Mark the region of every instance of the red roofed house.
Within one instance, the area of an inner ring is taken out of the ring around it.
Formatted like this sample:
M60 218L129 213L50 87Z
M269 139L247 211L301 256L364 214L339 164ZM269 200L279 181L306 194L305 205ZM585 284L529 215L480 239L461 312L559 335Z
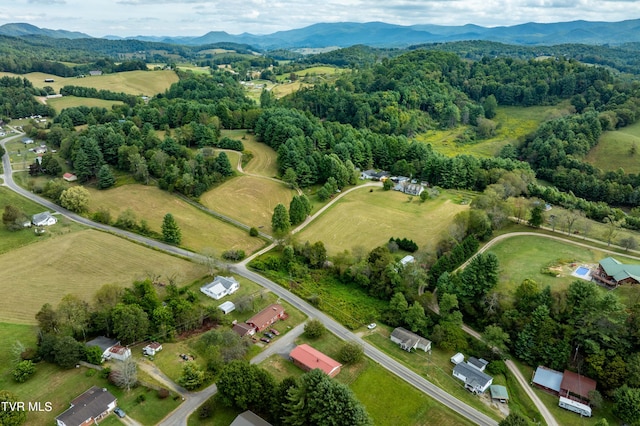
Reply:
M336 361L319 351L306 344L298 345L298 346L291 351L290 356L294 364L306 371L309 371L317 368L321 370L331 377L335 377L340 371L342 364Z
M267 307L251 318L244 322L251 325L259 332L267 328L280 319L285 319L286 317L284 309L281 305L277 304L272 304Z
M131 357L131 351L129 348L119 345L115 345L108 349L108 353L106 358L111 360L115 359L118 360L123 361Z
M589 391L596 390L597 382L592 379L570 371L565 369L560 387L560 396L563 397L581 402L589 403Z

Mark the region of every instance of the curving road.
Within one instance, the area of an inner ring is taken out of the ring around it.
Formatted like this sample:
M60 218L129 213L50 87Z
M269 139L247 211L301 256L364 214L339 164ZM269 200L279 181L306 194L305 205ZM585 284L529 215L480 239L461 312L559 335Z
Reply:
M240 275L259 284L268 289L293 306L312 318L316 318L322 321L328 329L341 339L346 340L356 341L364 347L366 355L386 369L404 380L410 384L469 420L479 425L496 426L498 422L447 393L419 375L365 341L302 299L286 290L270 280L247 269L246 262L236 265L230 265L230 269ZM20 187L14 182L8 153L3 158L5 185L15 192L27 198L86 226L112 233L126 238L132 241L173 254L199 261L203 257L190 251L176 247L116 228L89 220L57 205ZM216 392L215 384L200 392L191 394L179 408L181 419L180 424L186 424L187 412L191 413L197 409L199 405ZM318 212L295 230L295 233L320 214L333 203L350 191L344 191ZM0 142L3 145L13 137ZM353 190L363 187L359 186Z

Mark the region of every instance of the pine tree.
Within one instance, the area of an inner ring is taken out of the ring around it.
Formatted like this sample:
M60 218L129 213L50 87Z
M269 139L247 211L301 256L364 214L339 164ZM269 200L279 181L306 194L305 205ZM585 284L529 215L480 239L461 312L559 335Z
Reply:
M304 202L301 197L296 195L292 198L289 209L289 213L290 221L292 225L296 225L303 222L307 216L306 207Z
M164 217L162 226L162 230L163 240L168 243L172 244L179 245L181 241L181 232L179 226L174 218L171 213L167 213Z
M280 203L275 207L274 212L272 218L272 229L275 236L279 238L285 236L289 232L291 225L289 214L285 206Z
M116 180L111 171L110 167L105 163L100 169L98 175L98 189L107 189L115 184Z

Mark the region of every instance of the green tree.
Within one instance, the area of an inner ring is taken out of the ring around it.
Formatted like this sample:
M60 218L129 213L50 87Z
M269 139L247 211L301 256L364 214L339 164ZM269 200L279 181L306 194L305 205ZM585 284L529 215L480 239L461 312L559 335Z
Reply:
M179 245L181 242L181 232L179 227L176 221L171 213L167 213L164 217L162 225L162 229L163 241L164 241L170 244Z
M106 189L111 187L115 184L116 180L108 164L104 164L100 169L98 173L98 189Z
M12 373L14 380L19 383L22 383L29 379L36 371L36 367L31 360L23 360L18 363L15 367Z
M196 363L192 362L186 362L183 366L182 376L178 380L179 384L188 390L194 390L201 386L204 382L204 372Z
M50 153L47 153L43 155L41 162L41 166L44 172L48 175L53 176L57 176L62 172L62 168L58 160Z
M44 333L58 333L58 319L57 314L55 310L49 303L45 303L40 310L36 315L36 319L38 323L40 330Z
M500 326L496 325L489 325L484 329L483 337L486 343L490 346L496 348L501 352L507 351L507 346L510 341L509 334L503 330Z
M269 413L277 403L275 399L277 388L275 380L271 374L265 370L255 365L250 364L243 360L234 360L224 367L217 382L218 392L220 398L224 405L231 407L235 407L241 410L251 409L261 413Z
M272 217L272 229L274 234L277 238L281 238L288 234L291 226L289 215L286 208L283 204L279 203L275 208Z
M0 409L0 424L4 426L18 426L24 424L26 420L26 416L27 412L23 410L16 410ZM18 397L12 393L4 390L0 390L0 406L8 405L10 403L15 403L24 399L18 399Z
M233 169L226 153L221 151L216 158L215 163L214 170L220 174L225 177L231 176L233 173Z
M309 254L309 263L312 268L319 268L323 266L327 259L327 252L323 242L321 241L317 241L310 247Z
M529 424L526 418L520 414L516 412L512 412L497 425L502 426L528 426Z
M97 346L86 347L85 354L85 358L88 363L96 365L101 365L103 361L102 357L103 353L102 349Z
M18 208L12 205L7 204L5 207L2 218L3 223L8 230L12 231L16 231L24 228L24 224L28 219L25 213Z
M313 425L358 426L370 426L372 422L363 406L355 397L353 393L347 386L332 379L319 369L314 369L299 378L295 387L289 387L286 400L283 405L284 413L282 420L284 425L298 426Z
M630 424L635 424L640 421L640 389L636 388L631 388L626 385L623 385L614 392L614 413L624 422Z
M304 325L304 331L305 335L312 339L316 339L323 335L326 331L324 324L320 320L316 319L311 319Z
M493 94L491 94L484 100L483 105L484 110L485 114L485 118L490 119L494 118L496 116L498 104L496 98Z
M84 339L86 338L86 332L89 326L90 312L88 303L73 294L67 294L62 299L57 308L57 323L61 331L65 332L68 334Z
M282 178L282 180L286 183L292 188L297 188L298 184L297 183L298 176L293 168L287 168Z
M84 345L78 342L71 336L63 336L58 339L53 346L54 359L55 363L64 368L68 369L73 367L83 358L84 352Z
M142 340L147 336L147 332L149 328L149 321L147 313L139 305L135 304L127 305L120 303L113 308L112 313L113 332L118 339L124 344L130 344Z
M78 213L82 213L87 211L89 205L90 195L87 189L81 186L73 186L63 191L60 196L60 205L65 208L74 212Z
M383 181L383 190L387 191L392 189L393 187L393 182L389 179L387 179Z
M353 341L347 341L342 343L339 349L338 354L338 360L345 364L351 364L356 363L363 359L364 355L364 349L362 345L357 342Z
M137 226L137 218L135 213L130 207L120 213L114 225L119 228L131 230L135 229Z
M410 330L414 332L425 331L428 324L428 319L425 314L424 308L418 301L414 301L410 308L405 313L403 318Z
M529 219L528 224L533 227L540 227L543 223L544 222L543 211L542 203L538 202L532 209L530 214L530 218Z
M307 215L306 207L304 202L301 198L301 196L295 195L292 199L290 203L289 212L289 216L291 225L296 225L303 222L306 219Z

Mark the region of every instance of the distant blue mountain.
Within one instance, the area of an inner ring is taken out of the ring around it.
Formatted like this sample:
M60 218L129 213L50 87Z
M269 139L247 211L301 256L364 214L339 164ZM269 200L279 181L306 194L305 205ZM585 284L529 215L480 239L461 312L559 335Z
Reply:
M640 19L617 22L576 21L553 23L529 23L511 26L486 27L470 24L458 26L424 25L401 26L382 22L356 23L351 22L314 24L303 28L277 32L265 35L257 35L246 33L235 35L222 31L213 31L201 36L186 37L146 36L126 37L110 36L104 37L112 40L133 39L143 41L168 43L194 46L224 42L251 45L258 49L299 48L345 47L360 44L376 47L404 47L417 44L470 40L482 40L523 45L550 45L572 43L600 45L605 44L616 45L629 42L640 42ZM81 38L90 36L82 33L59 30L42 29L29 24L20 23L0 25L0 35L17 36L42 35L58 38Z

